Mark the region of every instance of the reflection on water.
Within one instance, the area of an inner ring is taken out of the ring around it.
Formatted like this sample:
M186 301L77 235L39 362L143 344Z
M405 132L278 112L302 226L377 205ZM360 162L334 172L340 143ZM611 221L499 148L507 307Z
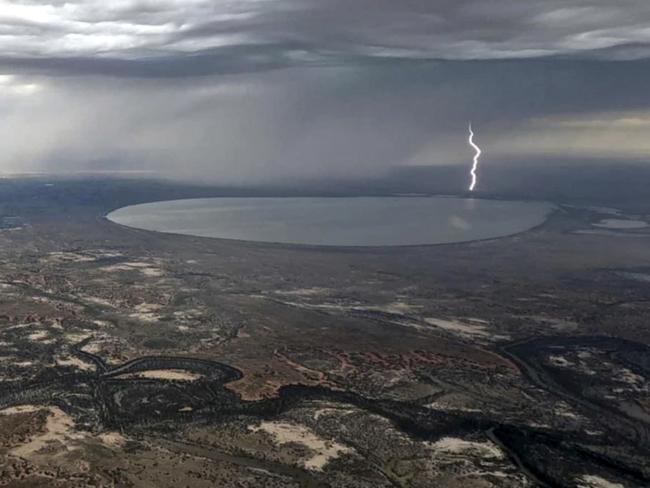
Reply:
M122 208L108 215L109 219L119 224L148 230L208 237L268 242L317 245L356 246L387 246L449 243L499 237L524 231L543 222L554 206L540 202L520 202L438 197L357 197L353 198L211 198L158 202Z

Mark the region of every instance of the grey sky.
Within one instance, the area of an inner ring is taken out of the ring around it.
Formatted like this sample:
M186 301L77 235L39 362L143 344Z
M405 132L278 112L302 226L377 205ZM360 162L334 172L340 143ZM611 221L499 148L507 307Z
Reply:
M373 174L395 165L465 163L469 156L465 143L466 122L472 118L489 157L543 154L643 158L648 154L650 59L650 3L645 0L403 0L249 0L227 1L181 0L0 1L0 171L100 169L145 169L170 171L179 176L233 182Z
M636 57L645 57L650 40L650 4L644 0L623 0L616 2L605 0L408 0L397 2L390 0L139 0L37 1L0 1L1 49L4 58L16 57L57 58L74 56L125 59L198 53L215 53L215 50L246 46L253 52L292 59L296 63L339 55L410 58L485 59L561 55L592 55L605 58L616 57L627 50Z

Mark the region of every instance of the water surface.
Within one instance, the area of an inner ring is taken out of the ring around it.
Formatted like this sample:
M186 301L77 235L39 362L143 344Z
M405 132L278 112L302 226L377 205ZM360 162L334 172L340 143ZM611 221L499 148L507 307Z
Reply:
M451 243L493 238L519 233L542 223L554 207L548 203L486 200L443 197L351 197L347 198L215 198L166 201L124 207L109 214L108 219L122 225L148 230L197 236L251 241L296 244L343 246L389 246Z

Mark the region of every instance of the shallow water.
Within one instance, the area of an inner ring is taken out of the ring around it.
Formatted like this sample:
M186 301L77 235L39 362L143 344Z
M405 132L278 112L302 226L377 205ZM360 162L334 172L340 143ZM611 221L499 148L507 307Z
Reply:
M107 218L116 223L141 229L198 236L251 241L298 244L344 246L389 246L452 243L500 237L521 232L541 224L554 207L548 203L486 200L443 197L352 197L348 198L218 198L166 201L124 207L109 214Z

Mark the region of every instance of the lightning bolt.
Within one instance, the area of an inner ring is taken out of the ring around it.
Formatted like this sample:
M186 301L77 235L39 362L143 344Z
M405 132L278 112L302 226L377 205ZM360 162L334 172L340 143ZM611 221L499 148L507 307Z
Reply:
M471 123L469 125L469 140L468 138L469 145L473 147L476 152L473 159L473 164L470 172L471 178L471 182L469 186L469 191L474 191L475 187L477 183L477 173L479 162L479 158L482 153L481 149L473 142L474 134Z

